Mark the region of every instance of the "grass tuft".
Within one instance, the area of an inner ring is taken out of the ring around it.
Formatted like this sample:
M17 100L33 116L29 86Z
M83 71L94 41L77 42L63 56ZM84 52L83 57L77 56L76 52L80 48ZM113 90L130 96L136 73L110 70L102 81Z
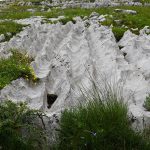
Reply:
M123 101L121 97L117 95L112 93L112 90L108 91L109 87L104 91L99 91L99 89L95 90L91 94L84 98L88 101L86 104L80 104L77 108L67 109L63 112L60 121L60 128L58 131L58 141L56 149L67 150L73 149L88 150L132 150L148 150L150 145L150 141L146 140L140 133L134 131L131 126L131 122L128 116L128 110L127 106ZM104 92L106 93L101 93Z

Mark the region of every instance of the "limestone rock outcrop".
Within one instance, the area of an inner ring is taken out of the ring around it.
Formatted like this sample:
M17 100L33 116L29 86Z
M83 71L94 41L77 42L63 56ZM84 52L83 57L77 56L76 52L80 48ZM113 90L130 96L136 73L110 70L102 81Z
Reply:
M78 99L80 99L81 95L79 91L80 87L84 86L88 89L92 88L90 77L92 77L97 82L101 83L102 79L107 79L107 81L115 84L116 85L122 85L122 88L124 99L129 105L129 110L136 119L137 117L136 124L142 127L143 117L147 124L150 120L150 112L146 111L143 105L144 101L150 90L150 35L147 35L144 31L138 36L133 34L128 30L118 44L110 28L100 25L94 20L90 20L87 27L87 21L83 21L79 18L75 25L71 22L69 22L65 25L61 25L60 23L54 24L42 24L39 22L34 23L16 36L12 38L9 42L1 43L0 46L0 57L9 57L10 53L8 50L11 48L16 48L26 52L35 59L31 64L34 69L36 76L41 80L36 85L22 79L17 79L0 91L0 100L9 99L15 101L27 101L30 107L44 110L46 114L50 116L59 112L65 108L76 104Z

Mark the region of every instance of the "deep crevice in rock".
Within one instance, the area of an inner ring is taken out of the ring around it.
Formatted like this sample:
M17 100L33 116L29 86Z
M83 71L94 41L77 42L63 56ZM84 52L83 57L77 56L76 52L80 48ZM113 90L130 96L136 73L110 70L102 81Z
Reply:
M123 52L123 53L124 58L127 54L126 52Z
M53 104L56 100L58 96L55 94L47 94L47 108L50 109Z

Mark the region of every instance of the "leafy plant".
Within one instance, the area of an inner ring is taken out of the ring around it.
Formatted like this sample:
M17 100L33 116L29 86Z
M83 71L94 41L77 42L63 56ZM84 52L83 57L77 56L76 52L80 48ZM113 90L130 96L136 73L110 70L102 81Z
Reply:
M8 59L1 59L0 62L0 89L1 89L7 85L8 84L10 84L10 82L17 79L18 78L22 77L28 80L35 81L33 82L37 81L37 79L32 68L31 68L30 64L32 60L29 56L26 55L21 53L17 50L11 50L12 54Z
M26 104L21 102L19 103L14 103L11 101L0 102L0 146L2 150L46 150L46 142L45 131L42 127L35 122L39 119L39 115L43 115L43 113L39 111L35 110L29 109Z

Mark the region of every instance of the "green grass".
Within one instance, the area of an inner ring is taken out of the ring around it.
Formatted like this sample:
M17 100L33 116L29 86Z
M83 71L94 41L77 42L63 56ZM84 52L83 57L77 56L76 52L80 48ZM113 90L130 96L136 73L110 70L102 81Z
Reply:
M0 62L0 89L4 88L6 85L10 84L10 82L17 79L18 78L22 77L28 80L34 81L38 80L37 79L34 73L32 68L30 66L31 60L32 59L27 56L23 54L16 50L12 50L12 56L11 56L7 59L1 59Z
M128 111L127 104L123 103L123 99L118 98L115 95L108 91L104 94L103 91L99 91L94 91L92 95L84 98L90 101L86 104L80 104L77 108L67 109L63 112L60 121L60 127L58 130L58 136L57 143L55 148L59 150L77 150L75 149L84 150L142 150L149 150L150 144L150 139L146 138L149 130L145 131L145 138L142 133L133 130L131 126L131 122L128 117ZM101 92L102 92L103 96L99 96Z
M149 7L130 6L113 7L101 8L90 9L76 8L58 9L52 8L52 11L48 12L40 12L40 6L23 6L11 5L6 9L2 9L2 11L0 14L0 19L19 19L28 17L36 15L37 16L44 16L47 18L52 18L57 17L61 15L63 15L69 18L72 18L78 16L88 16L94 11L99 13L100 14L104 14L113 15L113 19L112 17L111 22L112 23L114 19L119 20L117 19L121 19L123 24L124 22L126 26L127 25L134 27L140 27L140 28L146 25L149 25L150 23L150 11ZM136 10L137 11L137 15L131 15L127 14L127 15L119 13L115 13L113 10L117 8L126 9ZM27 9L31 9L29 8L33 8L37 10L35 13L27 12ZM21 13L18 13L19 12Z
M0 15L0 19L14 19L12 20L17 19L21 19L28 18L35 15L34 14L34 13L26 11L28 10L26 9L36 9L34 10L39 11L40 9L40 7L36 6L19 6L15 4L14 5L10 5L10 6L6 8L1 10Z
M19 12L21 13L17 12L0 12L0 19L22 19L31 17L33 15L29 12Z
M127 31L127 29L118 27L114 27L112 28L112 32L113 32L116 39L118 42L123 36L125 31Z
M4 22L0 22L0 35L3 34L5 35L5 40L3 41L8 41L11 37L15 35L21 31L22 31L22 28L26 26L21 24L20 24L10 21L6 21ZM6 34L8 33L11 33L11 35Z
M31 15L31 13L26 11L28 10L26 9L33 8L30 6L22 6L10 5L10 6L6 8L1 10L0 15L0 19L20 19L29 18Z
M40 126L37 124L36 125L36 120L39 119L39 116L43 117L41 116L45 115L41 112L36 110L30 109L26 106L28 105L24 103L14 103L10 101L5 101L0 103L0 146L2 150L46 150L47 145L46 140L45 130Z
M64 24L65 23L74 19L72 18L78 16L85 17L83 16L88 16L94 11L99 13L100 14L104 14L102 15L108 14L107 20L101 24L109 26L112 24L115 27L120 29L123 24L126 26L130 29L133 28L138 28L139 30L143 28L145 26L149 26L150 24L150 11L149 7L130 6L112 7L103 8L87 9L78 8L72 9L74 8L60 9L51 8L52 11L48 12L47 11L43 12L40 11L41 7L37 6L21 6L11 5L9 8L5 9L4 8L0 14L0 19L19 19L28 18L32 16L43 16L47 18L53 18L64 15L67 18L62 20ZM114 8L115 10L116 8L127 9L129 9L137 11L137 15L123 14L122 13L114 12ZM29 8L33 8L36 9L36 12L27 12L27 8L28 10ZM121 20L121 22L120 24L116 24L114 20ZM114 30L114 31L118 32L116 31L121 32L118 30ZM114 16L112 17L108 16L110 15Z

